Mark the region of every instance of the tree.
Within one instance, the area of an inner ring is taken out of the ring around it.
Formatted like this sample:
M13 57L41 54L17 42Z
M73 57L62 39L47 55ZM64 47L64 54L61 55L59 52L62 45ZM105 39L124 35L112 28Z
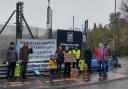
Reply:
M118 20L118 30L116 32L116 36L117 34L116 39L116 44L115 48L117 53L119 54L117 55L128 55L128 51L127 53L128 47L128 29L127 24L125 20L126 19L121 17L121 13L119 12L115 13L117 14L113 13L110 14L109 24L104 26L104 27L99 26L95 29L97 30L92 30L91 32L88 32L88 41L87 45L91 48L94 49L96 45L97 46L100 42L102 42L106 43L106 41L111 48L113 47L113 29L115 24L115 14L116 16ZM93 29L96 27L94 25L94 28Z
M98 28L102 29L103 27L101 23L100 25L99 23Z
M124 16L127 23L128 23L128 0L122 0L121 3L121 10Z
M97 28L97 26L95 22L94 25L93 30L96 30Z

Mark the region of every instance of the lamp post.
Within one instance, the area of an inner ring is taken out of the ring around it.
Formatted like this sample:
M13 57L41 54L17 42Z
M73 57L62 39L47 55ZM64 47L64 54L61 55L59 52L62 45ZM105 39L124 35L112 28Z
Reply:
M115 0L115 7L114 14L115 14L114 18L114 22L113 35L113 52L115 49L115 36L116 24L116 17L117 19L116 14L116 2L118 1Z

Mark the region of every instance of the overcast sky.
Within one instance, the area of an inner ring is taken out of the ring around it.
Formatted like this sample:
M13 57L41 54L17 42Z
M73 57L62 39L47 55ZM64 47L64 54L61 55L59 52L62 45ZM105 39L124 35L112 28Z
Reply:
M109 20L109 14L112 12L114 12L114 1L116 0L51 0L51 7L53 10L53 28L56 29L67 29L71 27L72 27L72 17L75 16L75 27L82 28L82 24L84 24L84 22L87 18L89 21L89 27L91 28L93 27L93 23L97 23L98 24L102 23L103 24L107 24ZM46 28L46 24L47 8L47 0L20 0L24 2L24 15L29 25L32 26L43 28ZM16 2L19 1L19 0L0 0L0 23L2 23L6 22L9 17L15 8ZM15 23L15 15L12 20L11 19L10 24ZM120 0L117 0L117 4L118 8L117 8L119 11L120 1Z

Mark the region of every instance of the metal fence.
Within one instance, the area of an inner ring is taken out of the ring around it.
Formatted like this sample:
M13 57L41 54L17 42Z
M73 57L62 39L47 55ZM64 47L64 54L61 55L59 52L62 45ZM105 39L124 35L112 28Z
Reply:
M1 35L0 33L0 61L4 60L6 56L6 52L8 48L11 41L15 41L14 42L16 41L16 29L15 31L16 27L14 25L10 25L6 27L2 33ZM30 27L31 30L34 36L34 38L39 39L46 39L47 37L47 30L45 29L38 28L34 27ZM24 27L23 34L23 39L31 39L31 37L26 27ZM0 31L1 29L3 26L4 25L0 25Z

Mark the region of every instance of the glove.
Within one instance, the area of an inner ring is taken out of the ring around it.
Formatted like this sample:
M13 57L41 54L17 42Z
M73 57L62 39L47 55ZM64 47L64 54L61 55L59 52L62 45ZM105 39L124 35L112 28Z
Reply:
M7 60L6 63L7 64L8 64Z

